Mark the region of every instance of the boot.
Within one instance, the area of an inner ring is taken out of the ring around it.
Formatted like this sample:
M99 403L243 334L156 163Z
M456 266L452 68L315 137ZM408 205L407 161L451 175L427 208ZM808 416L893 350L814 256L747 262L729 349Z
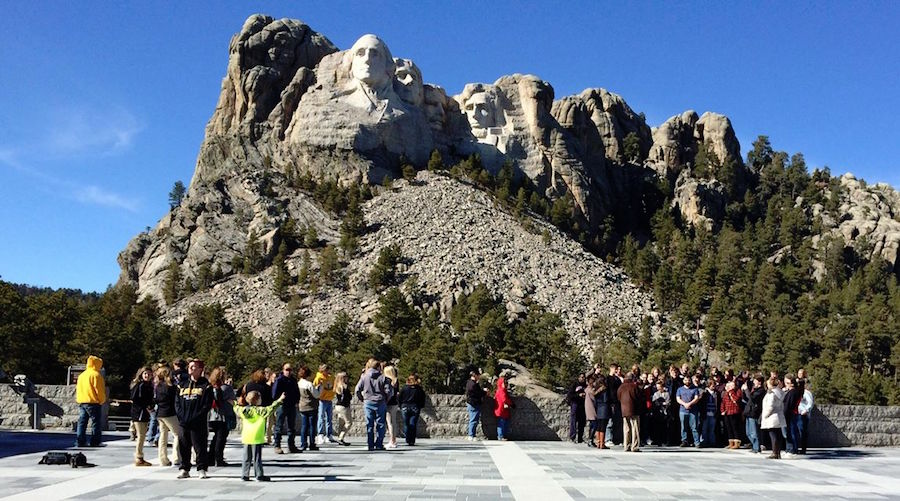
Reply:
M736 439L731 441L732 443L732 449L739 449L740 447L740 440L738 439Z
M605 438L606 434L605 431L601 431L603 432L596 432L598 436L597 440L599 449L609 449L605 444Z

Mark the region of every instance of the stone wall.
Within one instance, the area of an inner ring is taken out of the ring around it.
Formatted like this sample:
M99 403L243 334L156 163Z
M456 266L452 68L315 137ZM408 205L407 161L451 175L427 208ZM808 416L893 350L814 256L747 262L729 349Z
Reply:
M863 446L900 446L900 407L833 405L820 405L815 408L810 425L810 447ZM568 409L561 396L557 399L516 397L510 425L511 438L517 440L565 440L568 433ZM418 433L419 437L461 437L466 435L468 416L464 397L460 395L430 394L420 417ZM42 385L36 387L32 398L37 398L40 424L45 429L73 429L78 416L78 406L75 402L75 387L62 385ZM23 402L23 395L8 384L1 384L0 389L0 427L18 429L31 428L33 421L33 406ZM496 439L496 420L492 411L493 400L487 397L483 408L479 434ZM358 435L364 427L364 415L362 405L354 402L353 409L354 425L351 432Z

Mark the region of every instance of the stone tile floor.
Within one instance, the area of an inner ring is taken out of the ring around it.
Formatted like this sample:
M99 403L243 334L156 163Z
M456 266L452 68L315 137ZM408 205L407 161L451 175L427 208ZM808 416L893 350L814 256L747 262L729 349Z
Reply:
M173 499L260 500L303 499L313 500L514 499L564 500L570 499L786 499L804 496L814 499L900 499L900 449L847 449L813 450L807 457L773 462L745 450L735 451L645 447L641 453L591 450L584 446L557 442L471 442L460 440L420 440L417 446L370 454L357 444L349 447L326 446L319 452L275 456L269 448L264 450L265 472L272 477L272 483L242 482L240 478L240 447L234 435L225 453L232 466L210 469L210 479L177 480L175 467L159 467L155 448L147 447L144 454L155 466L142 468L132 466L134 445L122 434L108 434L105 448L83 450L94 467L76 469L36 464L46 450L71 450L72 433L0 432L0 499L161 500Z

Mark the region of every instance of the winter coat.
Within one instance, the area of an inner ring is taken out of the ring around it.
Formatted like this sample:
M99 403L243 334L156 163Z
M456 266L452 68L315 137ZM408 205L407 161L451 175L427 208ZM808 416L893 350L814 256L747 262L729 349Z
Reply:
M621 407L621 412L623 417L632 417L639 416L643 413L645 408L644 397L644 392L634 382L625 382L618 388L617 397Z
M175 415L175 397L177 390L175 386L162 382L156 384L154 391L154 401L157 405L157 417L171 417Z
M495 398L494 415L497 417L503 419L510 419L511 409L514 405L508 393L506 379L501 377L498 381L497 391L495 393L494 400Z
M585 413L587 421L592 421L597 419L596 404L595 389L589 385L585 392L584 403Z
M595 395L595 405L596 419L610 419L611 417L610 396L608 391L601 391Z
M84 403L95 404L103 404L106 400L106 391L104 378L100 372L103 364L102 359L92 355L88 357L85 371L78 376L76 386L76 402L80 404Z
M281 405L281 401L277 401L268 406L240 406L236 404L232 408L238 418L242 419L242 443L255 445L262 444L266 442L265 436L266 432L267 418L274 413L277 407Z
M292 376L286 376L283 374L277 376L272 388L272 397L273 401L278 399L283 394L286 396L282 404L287 407L291 407L295 405L299 402L300 397L298 385L298 381Z
M784 394L781 389L775 388L767 393L763 399L760 427L762 429L780 429L786 426L784 414L783 402Z
M318 400L321 394L319 386L314 386L312 382L304 378L301 378L298 384L299 394L300 392L299 409L302 412L307 412L315 410L318 405Z
M739 388L734 388L727 391L722 395L721 401L720 412L726 415L737 415L741 414L741 405L743 394Z
M154 391L152 384L148 381L142 381L131 387L131 398L132 402L131 413L131 420L141 422L150 422L150 413L148 409L153 406Z

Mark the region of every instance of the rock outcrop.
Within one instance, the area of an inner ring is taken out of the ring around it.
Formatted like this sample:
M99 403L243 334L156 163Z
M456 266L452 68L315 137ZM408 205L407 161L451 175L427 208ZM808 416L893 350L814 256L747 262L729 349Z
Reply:
M405 261L398 270L405 281L413 276L424 300L422 309L438 311L444 320L449 320L450 310L462 294L471 292L477 284L483 284L506 304L511 319L527 311L530 304L537 303L560 315L567 329L582 347L588 348L588 334L594 322L602 318L638 326L646 315L654 319L654 329L665 319L654 307L651 297L639 291L622 271L585 251L581 246L544 221L527 217L531 230L527 231L515 217L496 207L489 195L453 179L421 171L413 184L398 180L393 188L363 205L367 223L374 230L361 238L358 255L343 270L347 287L324 287L315 294L297 286L291 291L300 297L298 310L311 333L324 330L342 310L364 325L370 324L378 305L378 294L368 286L368 275L382 249L394 243L399 244ZM271 335L287 314L287 306L273 294L269 273L248 277L239 274L181 302L167 312L166 321L178 324L193 304L216 303L228 305L226 314L235 325L249 328L262 337ZM299 270L301 250L288 259L288 270ZM551 238L544 242L544 230Z
M271 292L269 271L250 277L237 274L248 240L255 234L266 262L278 250L279 228L289 220L315 228L323 241L338 241L340 221L289 183L299 173L351 183L380 183L387 175L397 180L406 162L421 168L435 149L449 165L478 152L486 169L496 173L506 161L513 165L516 176L529 179L541 194L551 199L572 195L576 223L589 239L611 213L621 225L645 203L637 194L665 179L672 188L672 202L687 223L714 229L724 216L725 206L752 173L742 164L739 145L730 120L721 114L687 111L652 129L617 95L599 87L557 100L550 84L533 75L507 75L490 84L470 84L452 98L441 87L426 83L415 62L393 55L384 40L365 34L348 50L341 51L325 37L300 21L253 15L230 42L228 65L217 106L210 120L186 197L150 230L135 237L120 254L121 282L135 285L141 297L160 299L173 264L188 281L210 271L223 278L210 290L188 296L165 312L169 320L176 323L193 303L220 301L234 322L264 335L273 331L287 311ZM591 321L603 316L626 322L639 322L644 315L660 319L646 295L641 295L621 272L585 252L580 245L535 219L528 223L551 233L549 245L493 205L487 195L444 178L424 175L418 182L380 195L365 205L366 219L377 229L361 240L362 251L346 268L349 287L304 297L302 307L312 331L329 324L336 311L347 311L365 324L377 305L377 297L365 287L365 277L382 245L397 241L412 263L401 273L418 276L421 289L432 299L426 306L446 314L460 294L483 282L506 302L510 320L524 313L532 300L563 316L567 328L583 343ZM866 238L874 254L896 264L900 237L898 193L886 187L864 187L852 177L845 177L839 215L823 212L822 226L851 246ZM699 173L695 162L700 151L734 167L728 180L716 178L716 172ZM288 262L296 271L299 257L294 254Z

